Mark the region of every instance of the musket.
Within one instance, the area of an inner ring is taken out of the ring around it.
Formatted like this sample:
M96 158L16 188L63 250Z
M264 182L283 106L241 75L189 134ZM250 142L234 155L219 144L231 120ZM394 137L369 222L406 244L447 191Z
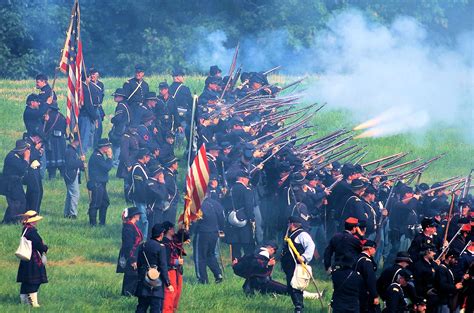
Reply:
M461 198L466 198L468 194L469 190L469 186L471 185L472 172L473 174L474 169L471 169L470 173L469 174L466 178L464 185L463 192L462 190Z
M336 180L328 187L326 188L330 191L343 179L343 175L338 175L340 176L337 176Z
M382 164L380 164L374 169L369 172L369 174L371 174L381 170L386 167L395 164L404 157L410 153L407 152L405 152L401 154Z
M448 244L442 251L440 254L435 260L436 261L440 260L448 250L450 246L459 233L461 232L462 228L463 227L459 227L458 231L456 233L452 238Z
M259 165L263 165L269 160L286 146L292 142L293 142L299 139L295 139L297 138L290 140L283 145L284 146L278 147L277 151L273 152L266 158L261 162L260 161ZM250 174L254 174L252 173L259 167L254 167L250 172Z
M360 163L363 158L365 158L365 156L370 152L366 151L365 151L360 154L355 156L348 161L349 162L354 161L352 162L356 165Z
M303 145L295 147L298 149L307 149L315 146L325 142L349 133L351 132L344 129L341 129L322 137L318 138Z
M421 191L421 195L425 195L431 193L431 192L447 188L458 184L464 180L464 178L461 179L438 187L428 189L422 192ZM410 199L415 197L413 196L409 198L406 199Z
M270 69L262 73L262 74L266 76L271 73L281 68L281 66L277 66L275 67Z
M444 184L445 184L452 181L460 178L462 176L457 175L459 176L455 176L451 178L444 180L439 183Z
M393 166L388 168L384 168L383 171L388 173L389 172L396 169L404 167L408 165L410 165L417 162L421 160L421 158L417 158L412 160Z
M238 42L236 47L234 53L231 65L229 69L228 77L229 77L224 88L223 89L222 93L218 100L218 102L221 102L230 83L232 76L233 73L235 69L236 65L237 58L238 56L240 43Z
M356 153L357 153L363 149L363 147L360 147L354 150L351 150L355 147L357 147L357 145L353 145L352 147L346 148L335 153L329 156L326 160L326 162L318 165L317 170L319 170L327 166L335 161L338 161L343 159Z
M469 247L472 241L473 240L469 240L467 244L465 245L463 249L460 253L461 256L467 248L468 247Z
M270 136L271 136L276 133L282 132L282 134L278 135L279 136L273 138L266 142L258 145L256 147L261 146L270 142L274 142L284 137L288 136L288 134L294 131L295 132L305 124L311 117L312 119L312 115L309 115L302 120L292 125L285 129L285 128L280 129L268 134L262 136L253 140L259 141Z
M360 165L363 167L363 168L371 165L375 164L398 157L398 156L403 154L403 152L401 152L396 154L395 154L371 161L365 163Z
M263 120L255 123L249 126L253 127L275 120L288 118L299 114L300 113L309 109L312 105L309 105L309 106L299 109L293 112L287 113L290 109L284 110L286 111L276 112L274 116L268 117L267 117Z
M234 90L235 86L237 82L240 77L242 69L242 67L239 67L234 76L231 80L231 83L229 85L228 90Z
M287 85L286 85L276 92L274 93L276 94L281 92L287 89L300 83L308 77L306 76L302 78L291 83Z

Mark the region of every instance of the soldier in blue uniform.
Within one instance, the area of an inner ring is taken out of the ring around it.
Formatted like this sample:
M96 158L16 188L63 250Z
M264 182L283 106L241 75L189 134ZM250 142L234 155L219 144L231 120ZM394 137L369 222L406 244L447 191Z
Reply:
M168 193L166 188L164 175L163 171L164 171L163 167L158 166L154 168L150 168L150 175L147 181L147 217L149 224L148 234L151 233L151 229L155 224L164 222L163 217L163 211L165 203L168 199Z
M179 193L177 184L178 164L178 160L175 156L170 156L166 159L163 159L164 171L164 175L165 183L168 195L167 202L164 207L163 220L167 221L176 222L177 206L179 197Z
M48 82L48 77L44 74L38 74L35 79L35 84L37 89L39 89L39 93L38 95L41 106L47 107L47 106L57 102L57 97L55 92L54 92Z
M386 306L382 313L402 313L407 311L407 305L405 298L404 288L407 287L408 283L412 278L410 272L402 268L396 275L393 283L391 283L385 292L386 296Z
M79 140L76 136L67 147L65 154L65 161L64 180L66 185L67 191L64 209L64 217L73 219L77 218L78 212L77 208L79 200L80 194L80 190L79 186L81 177L80 172L85 170L85 156L80 154L79 147Z
M116 176L124 180L124 193L126 201L131 202L129 195L131 183L130 176L130 172L134 163L136 162L136 155L139 149L140 138L137 131L137 125L132 124L126 130L122 137L120 150L119 163Z
M97 111L97 120L96 129L94 133L93 147L96 147L99 139L102 138L102 134L103 130L102 123L105 117L105 113L102 105L105 93L105 87L102 81L99 80L100 74L98 70L94 68L90 68L88 74L90 78L89 86L91 90L91 94L93 94L95 99L93 100Z
M66 141L66 119L62 113L60 113L57 104L51 104L45 116L45 123L44 128L46 147L45 151L46 153L46 167L48 171L49 179L54 179L56 176L56 170L58 169L62 177L63 175L65 159Z
M30 94L26 100L26 106L23 115L23 119L27 133L33 135L38 135L43 138L45 137L44 132L44 116L48 109L48 105L41 105L40 99L38 95L34 94Z
M377 266L373 258L376 252L376 243L371 240L367 240L363 245L362 252L359 257L355 264L354 268L361 276L363 280L363 285L361 289L360 296L359 300L360 312L380 312L379 304L379 300L377 292L376 283L376 276Z
M88 152L89 148L93 147L94 134L96 129L96 123L99 118L96 104L97 104L99 98L98 91L94 87L90 89L90 76L85 80L87 81L82 82L83 96L84 101L82 106L80 107L78 120L79 128L81 136L81 145L84 153Z
M125 93L127 101L129 105L131 116L131 122L137 124L141 122L138 112L140 105L144 104L145 100L145 97L149 91L149 87L148 83L144 80L145 72L144 66L140 64L135 66L135 76L124 83L122 87Z
M408 250L414 262L420 259L420 253L424 248L427 244L432 245L435 252L435 254L441 251L442 245L441 239L437 236L436 232L436 228L437 224L433 218L425 217L421 222L422 232L416 235L411 244Z
M8 153L4 160L3 174L3 178L5 181L5 194L8 206L4 216L3 223L14 223L18 221L19 215L24 213L26 210L26 202L25 193L23 189L22 182L23 179L27 173L28 168L30 164L30 147L26 141L22 140L17 140L14 149Z
M170 96L169 91L169 87L167 82L160 82L158 87L159 91L158 102L155 109L155 114L157 118L156 125L157 123L158 132L157 136L159 137L156 141L163 141L165 140L164 136L168 131L175 132L177 131L183 133L182 126L177 122L180 120L177 111L176 102L174 98Z
M148 232L147 205L147 190L148 170L146 166L150 159L149 152L146 148L141 148L138 152L136 157L138 161L132 166L131 175L131 180L132 180L130 197L134 202L134 206L137 207L141 215L139 225L140 229L143 234L144 238L147 238Z
M125 132L131 121L131 115L129 107L127 102L125 99L126 96L123 88L118 88L112 95L114 98L114 100L117 104L115 110L114 116L112 117L111 122L113 124L112 128L109 133L109 138L112 143L112 147L114 156L114 167L118 167L119 163L120 148L121 142L122 137Z
M104 139L99 140L98 145L94 152L91 156L88 163L89 177L88 188L91 192L91 201L89 207L89 221L91 226L95 226L97 223L97 211L99 211L99 224L103 226L106 222L106 215L109 204L109 199L106 186L109 179L109 172L113 166L111 144L108 139L102 138Z
M164 296L164 288L168 288L171 293L174 289L170 282L168 271L166 251L164 246L161 242L163 239L165 229L160 223L153 226L151 233L151 239L142 244L139 248L137 260L138 276L138 282L135 295L138 297L138 303L136 313L146 313L150 307L150 313L157 313L162 312L162 308ZM149 268L156 268L160 273L157 281L150 280L148 274Z
M173 83L169 87L169 93L174 100L176 104L176 108L179 118L176 122L179 128L179 135L185 135L188 142L189 142L190 130L190 124L192 113L193 98L190 89L184 85L184 76L185 74L183 69L178 68L173 71L172 75L173 79Z

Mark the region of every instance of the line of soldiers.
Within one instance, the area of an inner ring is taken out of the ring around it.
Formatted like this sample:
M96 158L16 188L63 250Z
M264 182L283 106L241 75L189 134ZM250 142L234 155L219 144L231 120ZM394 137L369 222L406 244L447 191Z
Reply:
M440 182L431 186L434 192L424 192L431 188L422 182L414 189L405 183L379 175L373 175L359 164L332 162L321 168L304 161L304 156L297 148L295 135L278 138L275 134L285 127L285 120L272 118L275 108L246 106L240 110L233 105L251 99L270 99L278 96L282 88L271 85L265 74L258 72L242 73L238 87L235 77L222 77L218 66L212 67L194 109L192 93L184 84L185 78L183 69L174 69L172 85L163 82L158 85L158 95L146 84L144 66L136 65L135 75L113 93L116 109L108 139L99 139L88 165L89 180L87 188L92 192L89 210L90 224L95 225L98 211L100 224L105 224L107 208L109 204L106 185L113 166L117 167L117 177L124 180L124 198L138 209L141 218L137 224L146 241L154 225L167 221L176 222L177 204L184 188L177 183L178 159L175 155L175 143L181 136L198 147L205 143L210 174L208 197L203 204L204 217L192 228L197 279L203 283L208 283L206 267L210 267L217 283L222 282L222 271L215 265L218 237L230 245L233 260L255 253L255 248L268 240L281 240L285 234L290 216L301 220L301 227L317 242L313 261L332 271L335 290L333 305L334 310L344 310L344 290L338 286L357 288L358 284L347 283L348 279L368 280L368 258L376 266L382 264L387 268L402 257L401 251L408 251L414 264L433 253L443 260L461 254L472 255L470 232L472 197L459 199L459 194L452 193L453 201L448 202L448 192ZM77 152L77 140L68 147L66 166L73 175L70 198L72 202L78 176L86 166ZM414 266L416 296L411 297L413 305L426 298L429 311L441 305L440 297L429 294L424 279L420 282ZM10 174L5 166L4 173L23 177L25 168L31 164L29 155L22 154L24 143L20 142L8 158L18 163L18 173ZM364 312L378 305L378 296L387 291L384 287L375 293L365 281L366 289L373 301L357 300ZM94 105L95 93L91 90L81 111L87 112L87 99ZM390 284L409 279L404 271L400 276L393 276ZM472 288L472 275L463 280L463 288ZM386 303L387 307L405 310L405 305ZM457 305L469 306L472 301L468 297ZM446 242L450 242L449 249L441 253ZM297 311L303 309L294 301ZM444 240L444 229L449 229ZM194 123L196 131L190 131Z

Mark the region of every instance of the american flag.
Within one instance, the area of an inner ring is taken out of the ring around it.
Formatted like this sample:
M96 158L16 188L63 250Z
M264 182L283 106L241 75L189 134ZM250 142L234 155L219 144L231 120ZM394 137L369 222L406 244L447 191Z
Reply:
M202 217L201 204L205 197L209 180L209 167L206 155L206 149L204 143L198 151L197 155L195 157L186 177L186 189L184 213L180 216L179 220L183 222L186 228L189 228L190 223Z
M69 133L73 135L77 130L77 125L79 110L79 108L83 101L82 78L83 59L82 48L82 44L80 36L80 10L78 0L75 0L72 10L70 23L68 29L59 67L62 72L68 75L67 105L66 114L66 120Z

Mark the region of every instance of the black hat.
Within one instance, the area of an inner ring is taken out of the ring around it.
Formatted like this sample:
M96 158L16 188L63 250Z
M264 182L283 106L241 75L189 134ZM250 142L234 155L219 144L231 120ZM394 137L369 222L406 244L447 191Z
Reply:
M244 81L249 79L251 75L250 74L249 72L242 72L240 76L241 83L245 82Z
M429 185L425 183L421 183L421 184L415 186L416 190L416 192L423 192L429 189L430 189Z
M210 76L214 76L219 73L222 73L222 70L216 65L212 65L211 67L210 65L210 69L209 72Z
M222 142L221 145L222 149L230 149L232 148L232 144L230 142L226 141Z
M208 76L205 81L205 85L208 86L210 84L220 84L221 80L219 77L209 76Z
M158 99L155 92L148 92L145 97L145 100L158 100Z
M211 142L206 145L206 149L207 151L216 150L221 150L221 148L218 144L214 142Z
M263 74L259 73L253 73L253 75L249 78L250 83L258 83L264 85L266 85L268 82L266 78Z
M377 194L377 190L371 185L368 185L365 191L365 194L372 194L376 195Z
M161 165L157 165L156 167L150 169L150 173L151 171L152 176L154 176L159 173L163 173L163 169L164 170L162 166Z
M421 222L422 229L426 229L428 227L436 227L436 223L434 219L431 217L424 217L422 221Z
M236 173L236 177L238 178L242 177L243 178L250 178L250 175L248 171L246 170L240 170Z
M141 214L140 210L136 207L129 207L131 208L127 208L126 218L130 219L131 218L136 215L137 215Z
M335 161L331 163L332 167L332 170L339 170L341 169L341 165L340 162L336 161Z
M421 253L425 253L429 251L435 252L436 251L436 247L433 245L428 243L421 245L420 251Z
M21 152L29 148L30 146L25 140L19 139L21 140L17 140L15 144L15 149L14 147L13 151L20 152Z
M165 230L161 223L156 223L152 228L151 234L151 238L155 238L158 237L165 232Z
M367 227L367 221L365 220L359 220L358 224L359 228L364 229Z
M293 215L289 217L288 222L291 223L300 224L304 224L306 222L302 217L298 216L293 216Z
M320 178L316 173L311 171L312 172L310 172L306 175L306 179L309 181L316 180L314 181L319 180L320 180Z
M98 73L98 70L94 68L90 68L88 72L89 76L90 75L97 73Z
M171 229L174 228L174 224L173 223L169 221L166 221L162 223L162 227L164 228L164 232L166 232Z
M173 78L174 77L179 76L184 76L185 74L183 69L181 68L175 68L172 73Z
M295 185L303 185L308 181L306 181L304 176L300 173L298 172L292 175L291 183Z
M355 173L363 173L363 169L361 165L360 164L356 164L355 163L354 168Z
M276 242L272 240L267 241L263 242L262 247L271 247L276 250L278 250L278 246Z
M168 89L169 87L168 83L166 81L164 82L160 82L158 88L161 89Z
M414 193L413 188L409 187L411 186L404 185L399 188L398 193L401 195L399 196L403 196L408 193Z
M443 184L439 182L434 183L431 187L433 190L433 188L437 188L443 186Z
M121 96L126 97L126 96L125 92L123 88L117 88L115 92L111 95L114 96Z
M145 68L143 64L138 64L136 65L135 66L135 70L136 74L138 72L144 72L145 70Z
M341 169L341 173L345 176L343 177L348 177L354 174L355 172L354 166L352 164L348 163L347 163L343 165Z
M166 138L173 138L173 139L175 138L175 134L174 132L170 130L171 131L167 131L165 137Z
M399 251L396 256L395 263L404 262L409 263L413 263L411 256L408 252L404 251Z
M170 156L163 160L162 163L167 167L168 167L177 162L178 162L178 160L174 155L170 155Z
M32 94L28 95L28 96L26 100L26 104L29 105L32 101L39 102L39 96L36 94Z
M403 269L398 272L398 276L404 277L403 278L408 281L411 280L412 280L413 276L412 276L411 272L405 269Z
M351 189L354 190L358 190L366 187L366 185L362 180L358 179L354 179L353 181L352 179L351 185Z
M468 198L463 198L459 200L459 206L462 207L469 206L467 207L471 208L471 204Z
M110 146L113 144L108 140L110 139L106 138L102 138L100 139L99 140L97 146L99 148Z
M372 240L366 240L364 244L363 242L363 248L376 248L377 246L376 242Z
M39 80L48 81L48 79L47 75L41 73L37 75L36 74L35 80Z
M140 148L137 153L136 158L137 159L141 159L146 156L149 156L150 154L149 150L145 148Z

